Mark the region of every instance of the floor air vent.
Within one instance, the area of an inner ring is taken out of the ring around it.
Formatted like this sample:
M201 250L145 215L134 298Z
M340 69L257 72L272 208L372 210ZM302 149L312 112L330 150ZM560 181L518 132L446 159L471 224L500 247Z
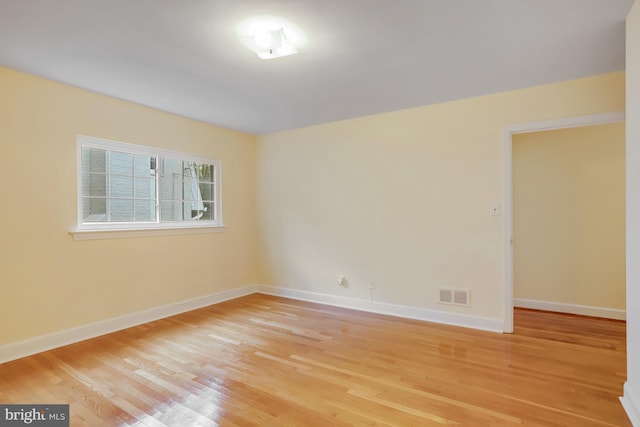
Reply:
M470 306L470 290L451 289L441 288L439 295L439 303L463 306Z

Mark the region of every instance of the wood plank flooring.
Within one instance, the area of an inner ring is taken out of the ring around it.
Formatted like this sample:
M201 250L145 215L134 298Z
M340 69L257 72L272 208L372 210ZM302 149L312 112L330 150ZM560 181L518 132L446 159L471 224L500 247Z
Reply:
M0 403L70 403L71 426L435 426L446 425L475 426L631 426L619 402L625 375L625 322L516 309L516 330L512 336L365 313L264 295L256 294L0 365Z

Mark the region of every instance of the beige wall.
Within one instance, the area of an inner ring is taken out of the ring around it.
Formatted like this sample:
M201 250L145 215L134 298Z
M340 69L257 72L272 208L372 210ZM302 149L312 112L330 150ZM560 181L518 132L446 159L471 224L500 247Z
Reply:
M619 309L625 308L625 123L619 123L513 135L514 282L514 298Z
M4 159L0 184L2 204L0 275L0 345L257 282L369 300L368 280L376 280L374 300L496 318L502 317L503 271L503 218L488 216L489 203L502 201L503 188L502 129L506 125L624 109L624 73L613 74L334 123L264 136L257 138L0 68L0 158ZM223 233L75 242L67 232L76 224L76 134L82 134L222 158L223 164L224 198L223 216L228 227ZM435 303L439 286L471 288L472 308L440 306ZM343 273L351 283L346 289L337 287L336 280Z
M0 179L1 208L0 237L2 252L0 259L0 345L30 338L56 331L255 283L257 279L255 169L256 141L254 137L165 113L6 69L0 67L0 157L2 164ZM222 233L106 240L74 241L68 232L76 223L76 138L78 134L193 153L221 159L223 167L223 217L228 228Z
M503 128L508 125L624 110L624 73L606 75L327 124L262 136L258 146L258 199L261 254L260 269L262 279L267 284L365 300L369 299L368 280L377 281L373 298L377 301L500 319L503 315L504 231L503 216L489 217L489 203L503 201ZM472 308L437 305L439 287L468 288L472 289ZM342 273L351 281L348 288L339 288L335 281Z

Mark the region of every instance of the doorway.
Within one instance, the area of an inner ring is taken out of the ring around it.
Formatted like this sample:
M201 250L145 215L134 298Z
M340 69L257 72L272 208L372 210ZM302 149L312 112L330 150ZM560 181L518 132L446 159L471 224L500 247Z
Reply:
M514 135L534 133L538 132L583 127L625 121L624 113L611 113L599 115L586 116L506 127L504 131L505 189L504 201L505 253L503 318L504 322L504 332L513 333L514 288L514 245L513 241L514 233L513 176L513 151Z

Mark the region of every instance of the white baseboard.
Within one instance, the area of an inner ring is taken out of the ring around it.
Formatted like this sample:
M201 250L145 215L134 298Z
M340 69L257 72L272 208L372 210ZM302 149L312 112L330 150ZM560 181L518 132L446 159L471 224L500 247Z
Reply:
M167 317L258 292L265 294L285 297L357 310L470 328L495 332L503 332L503 319L483 317L380 302L372 302L365 300L294 289L260 285L252 285L220 292L189 300L150 309L49 334L18 342L0 346L0 364L13 360L99 336Z
M626 320L626 310L581 305L561 303L545 301L526 299L514 298L514 306L517 307L541 310L566 313L620 320Z
M624 395L619 398L626 412L634 427L640 427L640 394L635 392L632 387L629 381L627 381L624 386Z
M432 322L496 332L503 332L503 319L467 315L427 309L423 308L370 301L327 294L318 293L295 289L261 285L257 287L259 293L290 298L363 311Z
M0 364L13 360L102 335L178 314L247 295L257 292L257 286L247 286L245 287L223 291L192 299L146 310L77 327L2 346L0 346Z

